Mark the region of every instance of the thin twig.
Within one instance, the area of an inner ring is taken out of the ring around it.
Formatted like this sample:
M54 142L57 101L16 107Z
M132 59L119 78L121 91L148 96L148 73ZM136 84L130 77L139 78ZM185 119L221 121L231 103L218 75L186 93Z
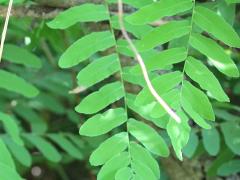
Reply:
M143 59L137 49L133 43L126 30L124 25L123 16L123 7L122 0L118 0L118 11L119 23L122 33L124 37L127 41L130 46L131 49L135 55L136 59L138 62L140 66L145 80L148 88L151 93L153 96L171 117L172 118L177 122L180 123L181 121L180 117L172 110L169 106L159 95L154 88L149 78L149 76L145 65Z
M79 86L69 91L69 94L78 94L86 90L86 88L85 87L81 87Z
M0 53L0 62L1 62L3 50L5 40L7 32L9 19L10 17L12 7L13 1L14 0L9 0L8 10L7 13L5 21L3 30L1 38Z

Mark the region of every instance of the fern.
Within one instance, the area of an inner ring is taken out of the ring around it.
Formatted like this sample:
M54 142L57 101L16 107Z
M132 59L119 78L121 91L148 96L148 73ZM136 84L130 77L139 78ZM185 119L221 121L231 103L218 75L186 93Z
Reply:
M49 27L54 28L64 29L77 22L90 22L109 21L110 31L93 32L79 39L64 52L59 61L59 66L63 68L72 67L90 58L92 62L80 71L77 77L79 86L91 87L118 72L121 80L107 84L85 97L75 109L79 113L93 115L80 128L80 135L92 137L103 135L112 131L113 135L102 143L90 156L90 163L94 166L103 165L98 175L98 180L121 179L160 179L160 173L158 165L152 155L165 157L169 156L169 149L165 142L158 132L149 122L160 128L166 129L178 158L182 160L182 150L189 140L191 129L189 125L189 118L204 129L210 129L215 117L209 97L221 102L229 102L229 98L223 90L218 80L203 60L199 60L200 56L226 76L233 77L238 77L239 73L236 65L217 40L231 47L240 48L240 38L232 27L212 9L203 3L197 3L191 0L163 0L158 2L125 0L125 3L139 9L135 12L125 17L126 29L136 38L133 42L143 57L153 84L157 91L163 98L176 112L181 119L181 123L177 123L172 119L152 96L142 78L139 65L132 66L123 68L120 64L120 55L134 57L125 40L119 39L112 33L120 29L116 16L110 17L109 4L117 1L106 1L106 8L102 5L87 4L77 7L70 8L48 23ZM181 14L184 19L171 21L158 27L150 26L153 22L165 17L177 15ZM142 90L136 95L128 93L124 87L123 80L141 86ZM173 70L162 75L158 74L158 70L167 70L180 63L184 64L182 70ZM139 121L131 118L128 108L145 118L148 122ZM123 108L110 106L119 99L123 98L125 106ZM114 48L114 53L103 57L100 52L105 51L110 48ZM162 51L157 51L158 47L169 42L169 49ZM217 147L213 147L208 153L215 154ZM203 130L204 137L207 130ZM97 12L93 9L102 9ZM216 130L211 132L217 134ZM209 143L204 140L204 144ZM194 53L198 53L197 57Z
M150 92L141 71L141 67L134 61L134 53L119 31L122 27L119 24L117 15L109 10L116 5L117 0L110 0L100 5L88 3L68 9L47 25L55 30L50 30L41 23L40 28L33 29L33 35L28 32L31 21L22 23L21 19L14 20L15 25L10 26L9 41L17 38L18 45L24 39L20 36L29 37L32 41L29 46L15 45L11 42L4 46L3 57L0 73L0 108L0 124L2 128L0 139L0 179L22 179L18 174L20 165L30 168L36 160L51 164L51 168L58 169L61 162L80 160L90 156L89 161L92 166L102 166L98 174L98 179L114 179L118 180L127 179L160 179L161 173L157 159L170 156L169 144L171 143L178 158L182 160L184 155L190 158L194 156L200 142L210 156L217 156L207 171L208 176L217 175L228 176L239 171L239 159L233 159L235 155L240 155L238 118L235 114L240 112L239 108L225 102L230 102L229 98L215 75L223 74L229 77L239 77L239 72L228 51L230 47L239 48L240 44L239 36L232 27L235 13L224 13L225 9L232 12L238 0L221 0L209 3L195 2L188 0L161 0L157 2L150 0L127 0L123 2L136 11L131 14L125 14L124 19L125 27L143 59L153 86L157 92L177 114L181 119L181 123L177 123L154 98ZM71 40L76 36L70 26L80 22L85 27L83 23L88 23L101 26L99 30L88 33L75 42L64 52L59 61L59 65L62 69L77 66L72 72L60 71L54 67L55 62L50 59L50 63L45 61L44 55L36 56L29 49L39 52L35 47L42 37L46 38L52 48L58 53L62 53L63 49L62 34L54 29L65 29L70 34ZM89 118L82 124L78 115L71 108L77 99L67 91L74 86L72 82L72 73L76 78L76 82L79 87L70 93L87 89L89 93L83 92L86 97L75 107L76 111ZM76 128L69 129L68 124L62 123L65 119L70 120ZM73 134L80 123L80 137ZM134 94L127 88L133 85L137 89ZM166 133L172 142L165 143ZM238 83L233 89L239 94ZM223 121L214 123L215 118ZM96 148L90 155L89 152L92 148ZM57 126L61 124L65 124L61 129ZM199 125L200 130L196 129L195 124Z
M25 167L31 167L32 164L36 155L32 154L32 149L37 149L48 161L56 163L61 161L63 155L69 157L80 159L83 159L84 156L82 152L83 147L80 148L81 140L72 134L68 133L47 133L48 126L46 120L41 117L38 110L42 108L49 109L57 114L69 114L69 116L75 116L74 112L70 111L65 111L65 109L55 96L49 96L49 91L58 90L66 96L67 92L66 87L69 84L64 82L64 79L68 79L69 76L61 73L56 73L56 76L46 77L39 79L37 77L41 69L44 62L42 59L31 52L25 46L23 47L11 44L5 44L1 64L0 76L1 99L0 122L1 129L0 144L0 151L1 155L0 160L0 179L6 180L11 179L21 180L19 172L19 163ZM47 84L47 80L51 82L47 87L45 93L40 92L40 87ZM14 36L23 30L15 28L12 33ZM23 127L22 120L27 121L26 125L30 127L29 130ZM68 119L74 119L72 117Z

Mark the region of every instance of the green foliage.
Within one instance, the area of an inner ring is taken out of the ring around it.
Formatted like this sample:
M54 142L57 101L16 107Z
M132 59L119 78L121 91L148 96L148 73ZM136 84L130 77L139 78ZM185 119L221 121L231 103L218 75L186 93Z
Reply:
M111 10L117 5L117 0L107 0L101 4L84 3L65 10L48 22L43 21L31 34L25 33L33 22L25 18L22 23L15 19L9 28L9 42L4 46L3 67L0 71L0 119L1 123L0 150L0 179L7 180L20 179L23 174L18 166L25 168L44 161L50 167L57 171L64 165L89 158L89 163L97 169L97 180L158 180L165 173L159 160L173 155L171 148L179 160L184 161L184 158L196 158L202 155L216 157L206 171L208 176L228 176L240 172L239 162L240 148L239 105L234 99L240 95L239 84L229 78L239 78L239 62L234 60L239 59L237 47L240 49L239 24L234 21L237 0L220 0L212 2L204 2L188 0L162 0L155 2L151 0L123 0L130 9L129 13L124 14L124 22L128 33L144 61L151 81L155 89L181 119L180 124L171 118L151 94L143 77L140 66L133 60L135 56L131 50L127 41L122 38L118 18ZM23 42L23 37L32 39L30 44ZM55 62L55 57L59 59L58 63ZM75 96L76 91L82 91ZM38 43L42 47L39 51Z
M231 58L217 42L199 32L203 31L232 47L239 47L239 37L234 29L220 16L212 10L188 0L180 1L163 0L159 2L137 5L130 1L125 2L140 9L134 13L125 17L127 30L137 38L134 42L139 52L148 57L145 62L149 72L155 74L152 82L157 91L178 114L183 121L179 124L170 118L165 125L175 151L179 159L183 159L181 151L188 141L191 131L188 122L190 118L203 129L210 129L211 125L206 121L216 121L212 106L207 95L200 88L192 85L190 79L184 80L185 73L212 97L221 102L228 102L229 99L215 76L204 63L194 58L190 51L194 49L207 57L209 62L225 75L232 77L239 77L239 70ZM101 144L89 158L92 165L103 165L97 179L109 179L125 177L129 179L134 178L144 178L146 173L150 179L158 179L150 165L143 165L144 160L140 157L136 164L133 157L135 152L131 153L131 148L127 144L132 144L132 136L144 146L145 150L157 155L165 157L169 156L169 150L159 133L150 126L142 122L132 119L127 120L128 113L126 107L127 106L156 124L163 117L167 115L163 108L155 101L145 84L141 84L143 88L130 105L124 89L124 85L119 82L113 82L103 86L83 99L76 108L77 113L92 114L97 113L119 99L124 98L125 110L121 109L121 116L116 114L117 110L111 109L103 114L98 114L87 120L80 128L80 134L86 136L98 136L107 133L126 122L128 136L123 132L114 135ZM121 50L117 38L112 33L114 29L119 29L116 19L118 17L109 18L104 15L99 15L100 20L110 20L110 31L94 32L79 39L64 52L59 62L60 67L67 68L79 64L92 56L93 60L89 65L82 69L78 75L78 85L88 88L119 71L122 80L126 80L123 75L123 70L116 61L120 60L115 54L95 59L92 54L104 51L115 45L115 53L132 56L127 43L121 44ZM219 137L218 130L203 130L203 143L210 155L216 155L219 150ZM172 21L158 27L147 30L148 24L165 17L183 13L191 11L189 20ZM188 40L178 46L159 52L153 49L167 43L184 37ZM182 72L176 70L159 76L156 70L164 70L167 66L177 64L184 61L184 68ZM53 20L50 25L61 17L63 22L69 18L68 14L75 12L70 9ZM129 66L130 74L141 74L139 65ZM208 148L210 140L217 138L215 149ZM88 17L79 17L78 22L89 22ZM82 15L88 9L83 5L77 8L82 8ZM132 79L130 83L140 84ZM146 32L140 34L140 28ZM113 164L119 159L122 158L120 162ZM140 107L150 107L145 110ZM114 151L110 147L113 143ZM93 18L91 22L97 22ZM192 152L188 152L190 158ZM97 13L92 10L91 14ZM110 61L116 65L111 65ZM111 66L114 69L107 68ZM129 154L122 151L130 152ZM141 112L143 110L148 112Z

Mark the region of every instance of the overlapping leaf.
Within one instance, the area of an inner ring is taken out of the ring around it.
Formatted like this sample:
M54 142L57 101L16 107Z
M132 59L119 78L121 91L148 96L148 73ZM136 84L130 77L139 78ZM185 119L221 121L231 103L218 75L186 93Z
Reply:
M128 122L128 128L130 133L138 140L150 151L155 154L160 156L167 157L169 154L169 150L165 142L159 134L151 127L142 122L137 121L133 119L130 119Z
M231 25L228 24L222 17L218 15L214 12L204 7L200 6L195 8L194 17L194 22L204 30L210 33L218 39L222 41L231 47L235 47L239 48L240 46L240 38Z
M213 40L202 35L198 34L192 34L190 40L190 44L196 49L208 57L210 62L221 72L228 76L233 77L239 77L239 72L237 67L234 63L232 59L225 53L224 49Z
M155 28L151 31L142 37L141 40L136 42L136 46L140 52L149 50L163 44L168 42L172 40L183 36L189 33L190 31L190 26L188 21L182 20L184 21L172 21L168 23ZM163 35L164 33L164 37Z
M113 157L123 151L128 147L129 140L128 139L128 134L124 132L115 135L111 137L105 141L91 154L90 159L90 163L95 166L102 165L112 158Z
M200 61L192 57L188 57L187 61L186 62L185 70L188 76L193 80L198 83L201 87L202 88L210 92L211 96L212 96L219 101L229 101L229 99L228 97L223 90L219 82L212 72Z
M110 83L101 88L100 90L93 93L84 98L80 103L75 109L77 112L87 114L91 114L96 113L106 107L110 104L120 99L124 96L123 92L123 87L121 83L119 82L113 82L115 83Z

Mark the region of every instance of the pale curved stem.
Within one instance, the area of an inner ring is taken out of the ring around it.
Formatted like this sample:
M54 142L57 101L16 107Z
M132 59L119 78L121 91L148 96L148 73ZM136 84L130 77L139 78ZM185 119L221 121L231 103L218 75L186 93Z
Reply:
M123 16L123 5L122 0L118 0L118 11L119 23L122 33L124 37L127 41L137 60L140 66L146 83L149 90L153 96L157 101L174 120L179 123L181 122L181 119L159 95L154 88L151 82L145 65L143 59L137 49L133 43L126 30L124 25Z
M0 53L0 62L1 62L3 50L5 40L7 32L9 19L10 17L12 7L13 1L14 0L9 0L9 3L7 12L6 16L3 30L1 38Z

